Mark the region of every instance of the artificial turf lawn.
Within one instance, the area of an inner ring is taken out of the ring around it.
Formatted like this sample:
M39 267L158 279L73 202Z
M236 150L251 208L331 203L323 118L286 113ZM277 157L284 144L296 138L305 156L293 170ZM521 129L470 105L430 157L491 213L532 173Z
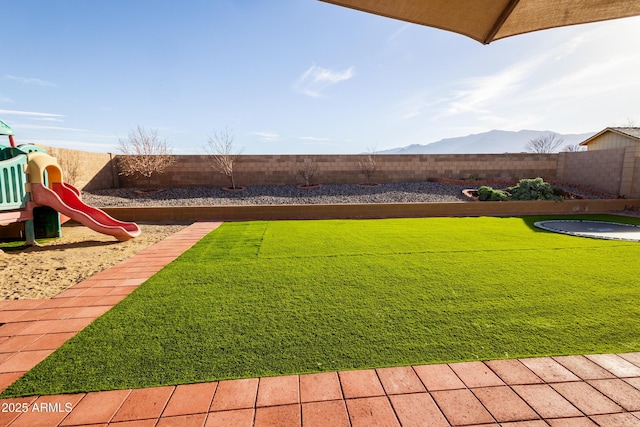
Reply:
M535 229L532 222L552 217L466 218L252 222L223 224L6 390L2 396L67 393L152 386L251 377L375 367L532 356L640 351L640 243L591 239L562 235ZM640 219L588 216L640 225Z
M0 241L0 250L7 252L17 251L24 250L30 248L26 244L24 239L21 240ZM38 244L43 244L56 239L54 238L43 238L41 239L37 239L36 242Z

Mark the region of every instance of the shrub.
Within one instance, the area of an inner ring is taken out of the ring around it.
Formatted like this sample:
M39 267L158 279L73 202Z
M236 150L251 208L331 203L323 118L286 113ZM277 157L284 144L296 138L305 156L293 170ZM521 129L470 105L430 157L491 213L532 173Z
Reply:
M313 180L317 177L318 173L318 164L312 159L305 159L304 161L298 169L297 172L303 179L305 182L304 186L309 187L315 184L314 183Z
M365 177L367 183L370 183L373 176L378 169L377 161L375 155L375 149L369 149L366 155L365 155L359 160L358 164L361 172Z
M532 139L526 144L525 148L528 152L537 153L552 153L556 151L564 142L564 138L560 137L559 138L557 134L551 133L547 135L542 135Z
M505 201L509 200L509 195L505 191L494 189L489 186L481 186L478 190L478 199L481 201Z
M118 165L120 169L120 174L125 176L140 175L147 179L147 186L150 186L152 176L156 174L163 174L170 166L176 162L176 158L172 154L172 147L165 141L160 139L157 130L153 129L147 131L144 127L138 125L137 129L130 131L128 138L119 140L119 149L125 156L118 156Z
M544 182L542 178L539 177L534 179L521 179L517 185L509 188L507 190L511 195L513 200L561 200L549 183Z
M242 149L236 151L234 147L234 136L231 130L225 128L224 130L214 132L213 136L209 137L205 150L207 154L206 160L214 170L225 175L229 181L231 186L228 188L236 189L235 173L236 171L235 165L239 162Z
M552 193L559 198L561 198L565 195L565 191L560 187L558 187L554 186L553 188L552 186Z

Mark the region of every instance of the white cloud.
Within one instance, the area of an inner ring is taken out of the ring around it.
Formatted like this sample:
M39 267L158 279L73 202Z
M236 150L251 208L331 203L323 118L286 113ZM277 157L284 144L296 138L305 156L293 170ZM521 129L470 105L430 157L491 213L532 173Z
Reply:
M470 78L461 82L462 86L466 86L465 88L454 91L454 95L444 110L444 115L453 115L468 112L479 112L484 113L488 112L488 107L503 98L513 95L516 90L522 86L526 79L537 67L542 61L542 57L535 58L521 62L513 65L492 75L487 76Z
M252 132L249 134L257 136L261 138L261 141L268 142L272 142L278 140L279 136L279 134L266 131L268 132Z
M66 139L49 139L29 138L25 138L25 141L29 143L48 147L52 147L72 149L87 151L100 152L104 153L109 152L113 153L117 152L118 147L116 139L113 143L98 143L84 140Z
M62 127L56 126L50 126L30 124L16 124L12 126L17 129L30 130L44 130L61 131L84 132L88 132L88 130L73 128Z
M397 37L405 31L416 24L406 23L405 23L397 30L390 35L387 39L387 43L389 44L393 44Z
M33 112L13 110L8 110L0 109L0 114L5 115L31 116L31 118L44 118L42 117L52 118L65 117L64 115L48 113Z
M489 75L468 77L451 83L454 88L448 91L439 92L434 89L418 91L399 102L397 120L404 121L428 114L431 121L436 121L446 117L450 117L465 114L473 114L483 116L489 116L496 105L500 105L513 99L521 88L529 84L529 79L555 52L546 51L522 61L512 64Z
M302 74L293 84L293 89L297 92L308 96L317 98L324 96L323 91L336 84L351 79L355 74L354 68L353 66L343 71L336 71L313 65Z
M577 68L559 76L555 79L543 84L531 91L528 101L549 102L555 100L570 99L574 100L580 99L584 102L588 102L596 96L617 93L622 93L631 91L637 93L640 85L640 80L635 76L640 64L640 53L623 53L616 57L611 57L604 61L599 61Z
M30 119L34 120L48 122L63 122L64 120L58 118L50 117L34 117Z
M22 84L39 86L46 87L58 87L58 85L51 82L36 78L29 78L17 76L9 75L4 75L4 79L10 80L18 82Z
M298 137L298 139L303 140L305 140L317 142L329 141L332 139L328 138L321 137L307 136L300 136L302 137Z
M586 40L585 35L581 34L551 48L542 50L524 60L512 64L489 75L473 77L461 80L454 84L462 87L450 92L443 108L438 111L433 119L469 113L476 114L478 119L485 121L489 118L499 109L511 108L515 105L526 106L535 92L546 85L552 79L560 73L565 72L559 79L564 80L565 76L571 74L572 63L575 59L572 55L580 51ZM516 112L511 110L507 115L514 118L514 122L529 123L532 119L530 114L524 114L529 117L515 120ZM552 98L558 98L558 92L545 90L545 96ZM493 117L497 121L507 118Z
M436 109L436 106L449 103L451 99L442 97L440 98L430 90L428 91L419 91L404 99L399 102L396 107L398 111L394 115L397 121L406 121L423 115L425 111Z

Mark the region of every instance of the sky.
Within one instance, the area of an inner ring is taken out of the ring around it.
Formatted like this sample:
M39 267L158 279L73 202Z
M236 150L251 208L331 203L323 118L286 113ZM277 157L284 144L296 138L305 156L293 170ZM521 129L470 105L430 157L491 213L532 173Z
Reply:
M0 119L13 127L17 142L112 153L118 153L118 142L139 126L156 132L179 154L204 154L208 139L227 128L233 136L235 148L249 154L348 154L419 144L493 130L545 130L563 133L597 132L608 126L640 125L640 17L547 30L503 39L486 46L462 35L364 13L315 0L121 0L99 1L73 0L0 0L2 19L0 37Z

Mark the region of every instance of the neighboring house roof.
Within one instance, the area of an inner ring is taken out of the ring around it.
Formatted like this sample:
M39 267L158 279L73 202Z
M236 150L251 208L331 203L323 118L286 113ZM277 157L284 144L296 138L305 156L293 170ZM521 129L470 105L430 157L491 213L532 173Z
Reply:
M608 127L603 130L597 133L591 137L584 141L579 144L581 146L586 146L595 139L607 132L612 132L620 134L635 140L640 143L640 127Z

